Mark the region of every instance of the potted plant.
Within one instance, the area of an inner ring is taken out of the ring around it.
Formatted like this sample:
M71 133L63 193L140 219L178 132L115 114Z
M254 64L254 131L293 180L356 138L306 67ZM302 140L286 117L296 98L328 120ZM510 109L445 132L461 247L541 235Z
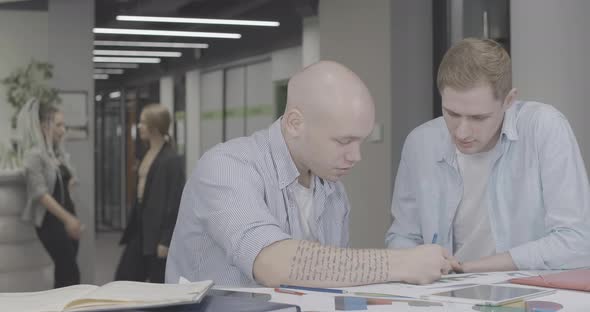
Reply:
M29 64L22 68L18 68L7 77L2 80L2 84L6 86L6 97L7 101L15 110L11 120L13 129L16 127L16 117L21 108L26 102L32 98L36 98L40 103L40 105L55 104L62 102L58 94L58 90L47 85L47 81L53 77L53 65L49 63L32 60Z
M37 237L34 226L30 223L21 221L20 216L27 199L25 179L24 180L22 135L27 129L23 129L22 133L12 138L9 145L0 145L0 220L2 225L0 239L0 292L9 291L30 291L46 289L51 287L51 271L52 263ZM18 68L0 82L5 86L7 102L14 108L14 113L11 117L11 124L13 129L17 128L17 117L20 110L28 101L38 100L40 106L61 103L57 89L48 86L47 82L52 76L52 64L32 60L29 64L22 68Z

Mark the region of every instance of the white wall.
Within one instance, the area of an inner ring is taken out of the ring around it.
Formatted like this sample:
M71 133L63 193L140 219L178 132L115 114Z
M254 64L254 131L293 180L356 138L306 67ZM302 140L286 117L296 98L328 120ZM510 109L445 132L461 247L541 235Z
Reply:
M279 81L288 79L296 73L302 68L302 50L301 46L294 47L275 51L271 53L271 58L272 66L271 77L272 81Z
M48 61L54 65L54 78L50 83L53 87L67 91L82 91L88 94L89 131L87 139L67 142L66 147L70 153L80 182L77 193L73 195L77 205L78 215L86 227L81 243L78 257L83 282L91 284L94 280L94 134L93 67L91 59L94 19L94 0L49 0L49 12L27 11L0 11L0 76L5 77L15 68L25 65L33 58L42 61ZM5 104L5 92L0 90L0 141L6 142L9 136L10 125L9 119L14 111Z
M225 126L225 134L226 140L238 137L244 136L245 123L246 123L243 112L245 108L245 94L246 90L245 82L246 78L245 75L246 71L244 66L239 66L228 69L225 72L224 90L225 94L224 98L226 113L227 111ZM237 114L234 112L238 112L242 110L242 114Z
M247 111L245 135L250 135L254 132L269 126L276 120L276 106L273 99L273 82L271 81L272 69L272 61L265 61L246 66L246 79L245 102Z
M199 116L201 128L199 142L189 142L193 144L196 143L200 144L200 152L204 153L215 145L223 141L223 122L221 118L221 113L223 106L223 87L224 79L222 70L216 70L214 71L202 73L200 79L200 109ZM187 167L191 167L195 164L187 164Z
M244 70L245 80L245 90L240 89L238 93L244 97L246 109L251 109L255 106L267 106L271 104L274 108L272 89L273 83L288 79L302 68L302 46L273 51L267 55L261 55L240 60L235 60L230 63L217 66L211 69L194 70L186 74L186 121L187 125L186 142L186 174L190 175L197 161L204 152L215 144L221 142L222 128L221 120L213 118L202 119L201 113L209 113L221 110L224 80L222 71L226 68L231 68L230 77L226 77L226 82L234 78L231 72ZM246 135L271 124L275 120L274 111L269 114L250 116L245 120ZM231 101L235 94L226 90L226 101Z
M431 0L416 0L412 1L396 0L391 2L392 26L392 49L391 54L392 86L392 113L391 117L392 153L392 162L394 175L397 169L401 155L402 145L410 131L419 125L433 118L433 93L434 83L432 55L432 13Z
M48 61L48 12L12 10L0 10L0 79L7 77L15 68L26 66L33 58L40 61ZM0 84L0 144L8 143L11 132L11 128L10 119L14 112L14 110L6 100L6 96L4 86Z
M175 117L174 116L174 77L170 76L160 78L160 103L168 109L172 117L172 121L170 125L168 133L171 135L175 134L173 130Z
M305 67L319 61L320 59L320 39L319 20L318 16L314 16L310 17L303 18L302 41L302 63L303 67Z
M590 124L588 124L590 91L589 85L590 79L590 20L587 16L590 11L590 1L574 0L553 1L549 0L520 0L511 2L511 52L513 63L513 84L520 91L519 98L527 100L535 100L551 104L564 113L570 122L578 140L587 169L590 161Z
M351 204L350 242L352 247L383 247L385 233L390 222L388 211L392 181L391 172L391 134L392 96L391 87L392 83L391 62L391 3L387 0L360 1L352 0L321 0L319 4L320 46L321 58L340 62L358 74L368 87L376 103L376 121L384 124L384 140L377 144L368 143L363 146L362 153L363 159L344 180Z
M94 283L95 252L94 219L94 176L94 115L94 89L92 56L93 42L92 29L94 25L94 0L49 0L49 6L48 59L54 66L54 78L52 82L53 86L61 90L86 92L88 96L88 135L86 139L66 142L66 147L71 156L80 184L74 197L79 218L86 228L81 239L78 260L80 268L82 283Z
M412 128L432 117L432 64L431 2L427 0L410 1L400 0L380 0L366 1L344 0L321 0L319 5L320 53L321 58L335 60L351 68L367 85L375 101L377 123L383 124L384 140L378 143L366 143L363 147L363 159L348 177L343 178L352 207L350 228L351 246L356 247L384 247L384 235L391 223L390 206L393 182L404 138Z
M186 175L188 178L201 154L200 147L200 131L201 125L200 114L201 110L200 93L200 70L194 70L186 73L186 102L185 114L186 134L186 165L185 167Z

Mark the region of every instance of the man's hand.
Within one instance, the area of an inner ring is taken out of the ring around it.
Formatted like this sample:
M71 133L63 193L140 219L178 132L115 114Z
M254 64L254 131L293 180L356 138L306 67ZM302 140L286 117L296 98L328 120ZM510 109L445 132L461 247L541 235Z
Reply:
M453 256L454 257L450 257L449 261L451 265L453 273L467 273L466 269L465 264Z
M167 246L160 244L157 247L157 257L160 258L166 258L168 254L168 250L169 248Z
M455 257L451 258L451 263L453 270L457 273L471 273L482 272L505 271L511 271L518 270L517 266L514 263L511 256L507 251L503 253L475 260L463 262L459 262Z
M403 250L404 254L401 264L402 268L397 268L397 270L403 271L402 281L413 284L428 284L440 279L443 274L448 274L452 269L448 252L439 245L422 245L414 248Z

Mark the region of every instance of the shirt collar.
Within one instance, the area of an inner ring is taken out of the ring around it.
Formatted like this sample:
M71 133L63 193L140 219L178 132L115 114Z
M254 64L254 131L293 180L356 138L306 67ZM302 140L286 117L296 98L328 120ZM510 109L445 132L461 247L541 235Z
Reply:
M281 117L269 127L269 137L271 154L278 174L279 186L282 189L294 182L299 177L299 172L291 156L281 130Z

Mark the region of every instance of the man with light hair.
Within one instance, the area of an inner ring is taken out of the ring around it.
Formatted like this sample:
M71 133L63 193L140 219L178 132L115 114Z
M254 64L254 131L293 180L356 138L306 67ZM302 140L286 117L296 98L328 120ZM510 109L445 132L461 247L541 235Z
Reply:
M451 261L456 272L555 269L566 269L590 266L590 193L587 175L576 139L566 118L552 106L536 102L516 101L517 90L512 87L511 58L500 45L492 40L464 39L452 47L443 58L438 71L437 83L442 99L443 116L419 126L410 133L405 142L395 184L391 210L395 219L386 236L386 242L390 248L414 247L434 240L453 254L456 259Z
M450 270L449 255L438 245L428 245L406 250L348 248L349 202L340 178L348 173L361 159L360 145L374 127L374 103L366 86L351 70L335 62L323 61L306 68L289 80L286 112L267 129L256 132L252 136L234 139L214 147L203 155L185 187L167 261L166 282L178 283L182 276L190 281L213 280L216 285L238 287L263 285L276 286L283 284L324 287L337 287L396 281L415 283L430 283Z

